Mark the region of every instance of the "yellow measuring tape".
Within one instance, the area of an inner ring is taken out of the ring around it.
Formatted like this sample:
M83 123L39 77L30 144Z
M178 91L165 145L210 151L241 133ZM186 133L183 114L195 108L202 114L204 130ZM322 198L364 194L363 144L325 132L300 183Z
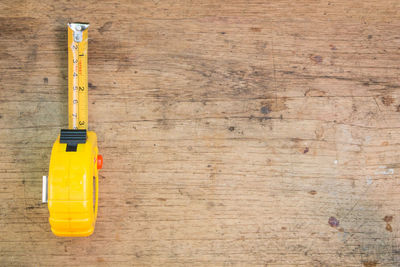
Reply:
M97 139L95 132L87 130L88 126L88 82L87 78L88 38L88 30L89 24L81 23L68 23L68 113L69 129L62 129L60 134L53 146L49 166L49 175L43 177L43 192L42 201L48 203L49 213L49 220L52 232L58 236L87 236L93 233L97 216L98 202L98 170L102 168L102 156L98 154Z
M68 84L69 112L68 116L69 120L69 129L88 129L88 74L88 30L89 24L81 23L68 23Z

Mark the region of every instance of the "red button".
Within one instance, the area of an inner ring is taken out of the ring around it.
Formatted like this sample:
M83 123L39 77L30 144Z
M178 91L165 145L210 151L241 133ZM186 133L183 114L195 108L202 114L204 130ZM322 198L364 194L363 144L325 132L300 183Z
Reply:
M102 155L98 154L97 159L97 169L102 169L103 162L103 158Z

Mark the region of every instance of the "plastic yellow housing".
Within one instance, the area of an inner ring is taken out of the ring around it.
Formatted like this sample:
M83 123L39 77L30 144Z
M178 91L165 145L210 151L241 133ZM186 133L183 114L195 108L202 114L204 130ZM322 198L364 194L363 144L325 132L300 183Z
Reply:
M88 130L86 143L77 145L77 151L66 151L67 144L60 142L60 135L53 146L50 161L48 183L48 206L50 214L49 220L52 232L58 236L88 236L93 233L97 216L98 196L98 171L97 166L98 156L97 137L94 132Z

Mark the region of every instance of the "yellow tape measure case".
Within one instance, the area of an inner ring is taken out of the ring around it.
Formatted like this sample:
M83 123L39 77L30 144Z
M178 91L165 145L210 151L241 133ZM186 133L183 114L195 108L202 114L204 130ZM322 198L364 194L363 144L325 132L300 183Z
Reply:
M62 236L87 236L93 233L97 215L98 195L98 168L101 168L102 160L98 155L97 138L94 132L83 130L61 130L61 134L53 146L50 163L48 182L49 186L48 191L48 206L50 214L49 219L52 231L55 235Z

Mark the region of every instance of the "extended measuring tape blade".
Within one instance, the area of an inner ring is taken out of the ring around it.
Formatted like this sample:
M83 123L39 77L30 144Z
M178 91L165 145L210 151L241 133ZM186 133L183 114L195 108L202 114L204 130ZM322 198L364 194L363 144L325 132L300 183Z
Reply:
M88 127L88 71L88 61L87 63L88 55L88 30L89 24L85 23L68 23L68 107L69 129L87 129Z

